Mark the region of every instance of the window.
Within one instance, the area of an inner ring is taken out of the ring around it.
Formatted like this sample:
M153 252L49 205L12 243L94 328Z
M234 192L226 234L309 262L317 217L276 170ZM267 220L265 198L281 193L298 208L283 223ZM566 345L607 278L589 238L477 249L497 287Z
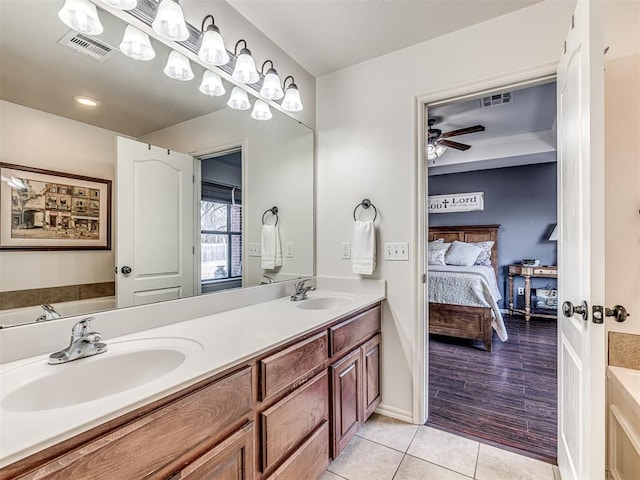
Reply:
M239 201L241 197L240 189L203 182L202 187L201 210L201 282L211 281L242 277L242 209Z

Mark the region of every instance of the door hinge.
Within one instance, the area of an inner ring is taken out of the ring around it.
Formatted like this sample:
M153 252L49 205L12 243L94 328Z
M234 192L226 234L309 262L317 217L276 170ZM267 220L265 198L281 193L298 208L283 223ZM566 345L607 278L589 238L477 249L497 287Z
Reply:
M192 254L195 255L195 246L193 246L192 249Z
M566 53L567 51L567 44L565 40L564 42L563 53L567 54Z
M575 14L572 14L571 23L571 29L574 29L575 25Z
M426 274L423 274L422 273L421 278L422 283L426 283Z
M195 184L195 175L192 175L192 183Z

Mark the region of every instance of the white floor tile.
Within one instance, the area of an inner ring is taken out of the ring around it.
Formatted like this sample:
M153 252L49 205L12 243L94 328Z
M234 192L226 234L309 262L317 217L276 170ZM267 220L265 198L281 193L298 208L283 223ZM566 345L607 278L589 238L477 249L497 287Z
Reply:
M554 474L552 465L544 462L486 445L482 444L480 448L476 473L476 480L554 480Z
M470 477L474 477L479 443L468 439L435 429L428 427L420 426L409 448L407 453L411 455Z
M403 457L403 453L356 436L349 443L339 456L329 465L328 470L348 480L392 480L395 473Z
M343 480L343 478L327 470L323 474L318 480Z
M447 469L443 467L430 463L406 454L394 479L395 480L470 480L471 478Z
M419 426L411 424L385 416L373 414L357 433L357 435L364 438L400 451L406 452Z

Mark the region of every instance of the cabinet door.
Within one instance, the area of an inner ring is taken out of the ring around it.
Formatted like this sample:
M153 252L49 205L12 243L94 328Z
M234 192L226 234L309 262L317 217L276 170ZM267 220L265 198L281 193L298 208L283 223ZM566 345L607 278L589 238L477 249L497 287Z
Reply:
M361 347L363 372L362 378L363 388L362 396L364 404L362 409L363 413L362 424L366 421L379 404L381 399L380 388L380 349L381 335L377 335L366 343Z
M194 480L253 480L255 476L254 447L254 430L252 422L200 457L169 479Z
M355 434L359 427L362 416L361 383L361 352L358 348L331 367L333 399L333 458L337 457L344 447Z

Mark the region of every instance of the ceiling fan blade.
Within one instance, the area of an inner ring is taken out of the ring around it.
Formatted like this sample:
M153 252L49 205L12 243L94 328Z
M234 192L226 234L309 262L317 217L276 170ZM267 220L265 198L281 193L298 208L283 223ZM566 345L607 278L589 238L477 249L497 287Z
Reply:
M471 146L466 144L461 143L443 139L438 142L438 144L446 147L455 149L463 151L465 151L471 148Z
M440 138L446 138L454 136L464 135L466 134L478 132L485 131L485 127L482 125L477 125L468 127L443 133Z

